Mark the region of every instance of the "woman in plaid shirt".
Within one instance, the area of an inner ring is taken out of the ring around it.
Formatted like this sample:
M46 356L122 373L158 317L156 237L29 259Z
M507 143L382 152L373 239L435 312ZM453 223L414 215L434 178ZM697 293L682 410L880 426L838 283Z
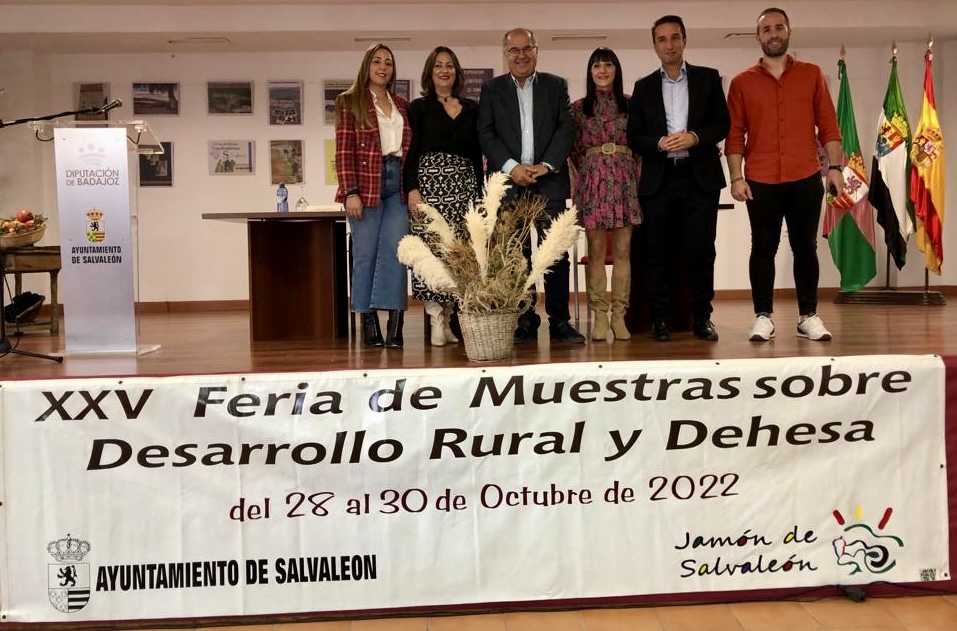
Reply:
M338 181L336 201L345 204L353 240L352 309L362 315L362 333L364 344L373 347L403 348L403 316L407 306L407 269L397 259L397 244L409 229L406 197L402 189L401 161L408 151L411 135L407 114L407 102L394 94L395 66L392 52L386 45L374 44L365 53L356 80L351 87L336 98L336 166ZM389 315L384 341L376 310L387 310Z

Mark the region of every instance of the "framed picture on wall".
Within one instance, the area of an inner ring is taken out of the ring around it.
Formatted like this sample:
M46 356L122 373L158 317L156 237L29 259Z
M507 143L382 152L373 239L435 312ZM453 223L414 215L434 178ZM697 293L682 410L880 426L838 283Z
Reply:
M407 102L411 101L411 92L412 88L411 84L411 80L405 79L406 80L396 79L394 88L396 95L402 97Z
M255 140L209 140L208 145L207 160L210 175L249 175L254 173Z
M464 85L462 96L468 98L478 101L480 97L482 85L493 77L493 69L489 68L470 68L468 69L463 69Z
M134 82L132 86L133 90L133 115L179 115L180 83L156 83Z
M207 96L208 114L215 115L230 115L234 114L243 115L249 115L253 113L253 83L249 81L235 81L231 82L207 82Z
M323 100L324 124L329 125L334 125L335 121L335 100L337 96L352 86L353 80L343 79L341 80L327 80L323 82Z
M271 184L276 185L283 183L287 185L304 183L303 176L304 169L303 140L272 140L270 144L270 162Z
M74 97L75 109L81 110L101 107L109 102L110 98L110 83L76 83L74 86L75 99ZM80 121L103 121L109 119L109 112L97 113L75 114L75 120Z
M139 186L144 187L173 187L173 165L172 142L160 142L163 149L163 154L139 154Z
M268 81L269 125L302 125L302 81Z

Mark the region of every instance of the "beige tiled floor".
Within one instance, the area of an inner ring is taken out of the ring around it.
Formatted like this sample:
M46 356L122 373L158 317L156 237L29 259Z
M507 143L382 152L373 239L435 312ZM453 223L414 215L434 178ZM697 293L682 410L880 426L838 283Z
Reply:
M567 611L496 613L474 615L372 619L347 621L287 623L217 627L217 631L957 631L957 595L939 596L870 598L861 603L836 598L804 602L784 601L632 608L592 609Z

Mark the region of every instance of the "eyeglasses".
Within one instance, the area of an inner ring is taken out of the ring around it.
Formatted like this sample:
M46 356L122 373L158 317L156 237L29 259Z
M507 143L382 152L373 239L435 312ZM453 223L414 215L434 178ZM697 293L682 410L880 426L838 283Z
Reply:
M520 48L516 47L512 47L505 50L506 54L513 57L517 57L519 54L523 54L528 55L538 50L537 46L530 45Z

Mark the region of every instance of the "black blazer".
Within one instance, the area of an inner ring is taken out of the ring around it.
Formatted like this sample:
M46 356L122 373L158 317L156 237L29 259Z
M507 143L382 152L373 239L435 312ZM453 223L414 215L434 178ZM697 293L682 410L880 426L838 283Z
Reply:
M564 200L570 197L570 185L566 162L574 140L575 128L565 79L548 73L537 72L533 85L534 147L534 163L549 163L556 171L538 179L538 191L551 201ZM519 104L515 86L509 73L490 79L483 85L479 102L478 125L479 140L488 162L488 172L499 171L510 158L521 163L521 125Z
M689 106L687 130L696 133L700 142L689 149L690 162L695 180L703 191L718 191L727 186L717 144L727 136L730 128L730 118L718 71L711 68L686 64L689 95ZM630 102L627 136L630 148L643 157L638 190L640 195L653 195L659 192L668 155L657 148L660 138L668 134L663 99L661 74L659 69L636 81Z

